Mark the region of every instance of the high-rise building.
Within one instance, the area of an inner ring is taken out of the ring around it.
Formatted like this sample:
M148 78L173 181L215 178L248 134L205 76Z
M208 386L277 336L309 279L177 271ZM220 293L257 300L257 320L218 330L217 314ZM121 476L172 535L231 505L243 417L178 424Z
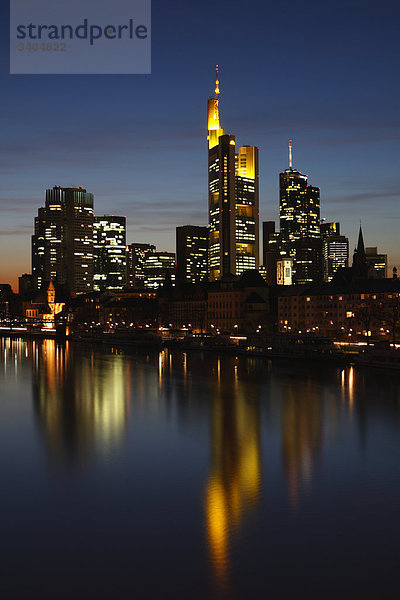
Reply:
M93 234L94 246L94 291L115 290L120 290L125 287L126 277L126 217L118 216L104 216L100 217L95 217Z
M263 262L266 273L266 280L269 285L275 285L277 282L277 263L281 258L281 238L280 233L275 231L275 221L267 221L262 223L263 229Z
M322 252L320 230L320 189L307 184L307 176L292 168L292 148L290 140L289 145L289 168L280 174L280 228L282 257L293 260L293 268L292 272L294 283L303 284L322 280Z
M50 239L46 237L46 207L42 207L38 209L38 215L34 220L34 234L32 235L31 246L32 268L32 274L34 278L35 285L35 289L40 290L46 278L46 273L47 271L49 282L51 278L49 271L50 266L48 263L46 269L46 261L50 263ZM53 250L58 251L60 254L58 263L61 264L61 231L59 243L55 244ZM47 251L45 254L45 248L46 247Z
M151 252L147 253L145 259L143 267L144 279L144 287L150 289L156 289L162 286L168 277L172 283L175 281L176 260L175 253L167 252L158 252Z
M387 278L387 254L381 254L377 252L377 247L366 247L365 254L366 261L369 266L368 277L375 279L380 279Z
M57 186L46 191L45 207L39 208L38 215L35 219L35 232L32 238L32 273L37 278L38 288L51 281L64 285L72 295L93 291L94 260L93 255L93 195L82 188L64 188Z
M259 199L258 148L250 146L239 147L237 154L235 136L226 134L220 126L219 115L219 78L217 65L215 97L208 100L208 183L209 235L209 271L211 281L216 280L227 274L240 274L245 270L258 268L259 260Z
M327 223L321 223L321 233L323 253L323 263L324 281L327 282L331 281L338 268L348 268L349 250L349 242L348 238L340 234L340 224L336 222L331 222Z
M144 243L132 243L126 247L126 286L129 288L139 288L144 287L144 267L146 256L150 253L154 253L156 249L155 245Z
M176 254L177 264L176 277L179 282L187 282L196 283L202 281L207 280L208 276L208 227L187 225L176 228Z
M258 161L258 148L251 146L243 146L238 149L236 156L235 177L235 216L236 222L235 226L236 242L236 275L241 275L245 270L258 268L259 264L259 184Z

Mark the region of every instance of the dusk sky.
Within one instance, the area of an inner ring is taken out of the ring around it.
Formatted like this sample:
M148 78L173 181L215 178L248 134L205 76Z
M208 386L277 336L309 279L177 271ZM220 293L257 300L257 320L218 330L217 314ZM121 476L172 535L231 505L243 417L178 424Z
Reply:
M152 75L59 76L9 75L9 15L4 0L1 7L0 64L1 143L0 148L0 283L15 283L19 275L30 270L30 237L37 208L43 204L46 187L80 185L95 195L95 213L127 215L127 242L152 242L161 250L175 251L175 227L181 224L207 224L207 173L206 110L207 98L213 95L215 64L220 64L220 115L225 132L236 135L237 143L260 146L260 220L278 220L279 198L279 172L288 167L288 139L294 140L294 167L308 174L310 184L321 187L321 217L339 221L353 251L361 219L366 244L389 254L389 266L400 266L399 225L399 173L400 101L398 24L400 11L398 3L346 1L327 2L289 0L281 4L262 1L152 2Z

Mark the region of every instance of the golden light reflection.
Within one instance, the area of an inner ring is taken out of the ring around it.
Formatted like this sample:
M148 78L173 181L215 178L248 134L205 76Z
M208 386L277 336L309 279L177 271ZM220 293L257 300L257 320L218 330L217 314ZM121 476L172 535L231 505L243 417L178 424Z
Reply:
M349 404L350 414L352 415L354 407L354 367L351 365L349 369L348 378L348 386Z
M207 538L210 558L216 578L221 585L226 585L228 581L230 550L233 538L238 532L242 525L244 517L254 510L259 500L261 485L261 474L259 408L258 404L247 401L245 385L238 377L237 367L233 366L232 377L226 377L221 385L220 373L221 369L220 359L218 359L217 380L214 390L212 413L211 466L206 490L205 503Z
M341 373L341 393L342 403L344 404L348 402L350 417L352 416L354 409L354 385L355 373L354 366L352 365L347 369L343 369Z
M282 411L282 434L283 458L288 480L290 502L293 508L297 505L300 489L311 482L313 467L316 457L320 454L322 447L322 413L321 398L311 390L305 389L301 395L296 388L291 386L283 400Z
M106 454L116 448L124 431L127 418L126 387L126 364L122 356L103 357L97 359L93 352L80 355L78 361L70 352L68 347L58 346L54 340L45 340L40 346L40 351L35 357L33 379L33 397L38 417L43 428L50 452L53 457L77 456L82 457L92 449Z

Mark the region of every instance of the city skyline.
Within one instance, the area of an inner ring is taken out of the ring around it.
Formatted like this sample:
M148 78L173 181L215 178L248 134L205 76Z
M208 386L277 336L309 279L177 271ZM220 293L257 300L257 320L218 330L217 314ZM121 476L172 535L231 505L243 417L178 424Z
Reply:
M157 2L153 2L153 75L138 77L25 77L8 75L5 25L1 68L3 137L1 147L2 162L1 211L1 253L13 256L11 261L2 261L1 282L11 282L16 290L16 277L30 270L29 251L32 217L43 200L44 190L54 185L81 185L95 194L97 214L115 213L128 216L127 243L149 242L166 251L174 251L175 225L207 225L207 188L205 148L205 102L213 85L215 63L219 63L222 86L221 103L226 131L232 131L242 143L253 143L260 147L260 221L279 220L279 173L288 166L287 140L294 139L294 167L307 174L321 188L321 216L329 221L340 221L343 234L350 238L350 256L355 246L361 218L366 243L389 255L388 271L400 262L400 253L397 249L397 181L396 144L398 136L397 102L399 86L391 75L395 54L394 23L364 6L362 14L355 3L337 3L335 11L311 1L293 16L294 3L268 9L261 2L241 27L241 35L246 43L239 59L234 58L215 33L202 34L191 31L195 25L206 25L207 3L184 10L179 2L172 16ZM234 32L240 21L240 11L231 6L227 24L222 17L229 4L221 1L215 8L223 33ZM298 37L299 25L307 26L310 36ZM173 38L165 32L173 20L177 35ZM386 34L377 33L377 18ZM367 44L372 32L377 44ZM79 88L86 80L85 93Z

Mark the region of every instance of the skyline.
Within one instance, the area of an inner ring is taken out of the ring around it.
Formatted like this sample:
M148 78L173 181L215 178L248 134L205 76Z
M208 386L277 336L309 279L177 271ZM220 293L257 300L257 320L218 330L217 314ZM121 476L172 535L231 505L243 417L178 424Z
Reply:
M215 18L221 25L217 32L207 29L207 9L213 2L187 7L180 1L169 11L158 2L153 2L153 75L147 76L8 76L8 20L2 7L1 77L2 97L1 189L0 194L1 225L0 248L3 256L13 256L13 260L1 265L0 282L16 284L17 276L30 271L30 236L37 207L43 205L45 189L57 185L80 185L95 195L95 214L115 213L127 216L127 242L154 242L159 250L175 251L175 226L208 224L207 205L206 98L213 96L215 62L220 65L220 112L226 132L235 135L240 143L260 146L260 221L279 219L279 175L288 165L288 140L293 139L293 165L321 189L321 217L340 222L342 233L350 238L350 256L355 245L361 218L366 244L388 254L388 275L394 265L400 266L400 252L397 248L397 226L398 172L396 158L399 123L397 112L399 84L392 76L395 58L395 19L374 12L373 7L363 4L363 13L357 10L359 3L337 3L334 10L308 1L292 23L289 18L297 3L291 2L268 9L260 2L253 3L260 8L240 22L241 11L231 6L227 23L222 19L229 3L220 1L215 7ZM241 53L237 54L223 41L229 29L233 31L242 22L242 36L232 36ZM303 25L322 43L317 53L311 39L299 36ZM175 38L165 33L173 22ZM197 22L201 33L192 31ZM376 44L368 43L373 33ZM160 218L154 225L154 212Z

